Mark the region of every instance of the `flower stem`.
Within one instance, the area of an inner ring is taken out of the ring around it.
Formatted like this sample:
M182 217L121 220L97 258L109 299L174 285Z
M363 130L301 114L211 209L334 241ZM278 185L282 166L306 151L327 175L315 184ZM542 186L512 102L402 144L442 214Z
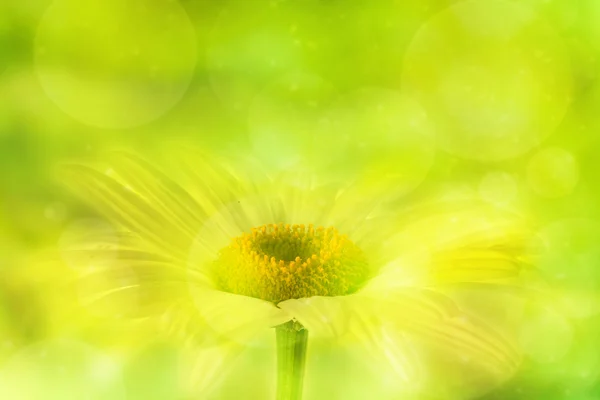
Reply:
M290 321L276 327L277 357L277 400L301 400L307 347L308 331L299 323L295 321Z

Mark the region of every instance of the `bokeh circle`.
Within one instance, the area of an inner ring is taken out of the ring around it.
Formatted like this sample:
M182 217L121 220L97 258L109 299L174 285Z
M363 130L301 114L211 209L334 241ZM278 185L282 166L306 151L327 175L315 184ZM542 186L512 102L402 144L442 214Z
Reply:
M259 5L255 2L243 0L232 0L225 4L211 32L206 53L206 64L212 89L229 109L239 112L245 113L259 91L280 75L303 69L305 45L300 41L299 32L294 28L297 24L297 20L302 17L300 9L294 6L295 2L269 2Z
M88 345L81 342L54 339L37 343L20 350L0 370L0 397L4 399L36 400L40 399L57 400L77 400L81 399L98 400L125 400L127 396L119 366L113 359Z
M418 31L406 53L402 81L403 89L418 98L440 128L438 143L444 150L464 158L490 162L513 158L526 152L538 144L554 131L561 121L571 100L572 79L566 49L561 38L554 29L524 4L500 0L468 0L451 6L434 16Z
M517 183L512 175L503 171L493 171L486 174L482 179L478 187L478 191L481 198L485 201L494 205L503 206L511 204L516 198L518 194L518 187Z
M552 308L548 307L535 307L535 311L530 313L526 323L521 327L521 331L519 335L519 342L524 353L534 361L541 364L552 364L560 361L569 353L574 341L574 334L573 329L568 319L563 315Z
M114 0L106 0L99 2L82 2L74 0L56 0L48 9L41 21L35 42L35 63L39 79L44 90L60 109L78 121L91 126L116 129L138 126L149 122L161 116L179 101L188 87L195 69L197 52L195 30L186 12L177 1L157 0L150 3Z
M598 222L590 219L574 218L554 222L544 227L539 231L534 240L535 251L539 254L537 264L544 277L556 291L556 300L571 317L586 317L598 313L600 307L597 291L600 284L600 272L597 267L600 263L600 249L597 244L597 240L600 235L600 230Z
M293 72L282 76L270 83L254 98L248 113L248 125L250 140L254 151L267 166L278 168L296 167L300 161L308 161L311 165L326 164L326 160L334 161L345 149L342 142L328 139L335 135L319 135L318 127L325 111L337 96L337 92L331 84L318 76L297 72Z
M337 174L341 180L357 179L358 187L366 191L354 194L358 197L384 195L400 196L411 192L425 179L435 160L436 138L437 131L429 116L418 101L411 97L394 90L376 87L365 87L346 93L337 100L323 116L318 126L316 142L320 147L321 160L335 160L343 157L344 162L335 162L328 166L328 173Z
M575 188L579 180L579 167L577 161L573 155L564 149L553 147L543 149L534 154L530 160L527 167L527 179L530 186L535 193L543 197L550 198L562 197L571 194Z

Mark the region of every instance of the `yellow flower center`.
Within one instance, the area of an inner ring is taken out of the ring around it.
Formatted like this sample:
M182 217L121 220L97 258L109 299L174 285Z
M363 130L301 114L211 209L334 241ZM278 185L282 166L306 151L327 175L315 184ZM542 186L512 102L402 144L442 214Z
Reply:
M233 239L230 245L221 250L218 258L212 265L217 284L221 290L262 299L276 303L287 299L317 296L331 296L346 295L354 292L368 279L369 271L368 265L362 251L350 240L332 227L326 228L300 224L268 224L256 228Z

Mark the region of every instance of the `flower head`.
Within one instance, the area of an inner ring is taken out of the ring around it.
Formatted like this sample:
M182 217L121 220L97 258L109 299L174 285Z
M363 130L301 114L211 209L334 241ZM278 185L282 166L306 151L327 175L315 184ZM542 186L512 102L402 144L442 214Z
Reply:
M263 225L232 239L231 244L220 251L219 258L214 262L213 271L215 281L220 289L227 292L254 297L276 303L290 299L308 298L314 296L339 296L353 293L367 280L369 271L365 257L361 250L345 236L340 234L334 227L323 228L300 224L280 224Z
M131 155L119 155L104 174L83 166L69 167L73 185L120 229L118 255L97 272L103 275L131 269L138 282L119 286L99 294L98 299L130 290L140 291L139 312L160 316L169 329L189 333L194 319L202 320L213 331L218 333L226 350L195 356L195 382L204 392L233 353L261 332L277 326L299 327L308 331L313 339L329 340L364 351L363 362L378 363L402 385L397 390L431 390L431 381L456 381L447 368L469 377L471 384L447 388L454 395L483 391L513 374L521 358L507 329L492 316L477 312L477 305L462 304L451 293L462 285L496 288L516 283L529 264L524 248L527 230L520 218L482 204L467 196L435 197L398 208L356 190L352 184L320 185L287 173L259 173L247 167L234 169L204 154L189 156L179 155L181 177L173 180L148 163ZM106 251L99 240L85 250L98 253ZM309 357L308 364L317 362Z

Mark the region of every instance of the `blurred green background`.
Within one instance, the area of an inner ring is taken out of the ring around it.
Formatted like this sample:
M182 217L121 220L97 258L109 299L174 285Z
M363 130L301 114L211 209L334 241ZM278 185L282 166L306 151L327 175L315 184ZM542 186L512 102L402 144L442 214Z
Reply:
M3 0L0 4L0 362L9 371L29 370L29 364L67 358L72 374L81 373L80 387L97 387L101 398L170 398L176 385L170 373L175 352L169 343L136 344L136 331L119 332L116 326L98 324L94 316L66 315L78 295L58 290L55 281L73 272L53 264L58 246L74 222L95 215L70 194L57 178L56 167L64 162L101 160L107 150L127 148L169 165L164 142L184 140L229 157L249 153L276 169L313 168L325 171L326 179L340 180L364 170L392 183L399 175L406 195L429 183L472 192L494 205L522 211L536 222L538 243L544 248L538 267L551 288L557 309L538 319L524 335L529 354L516 378L484 399L600 399L600 326L598 302L600 275L600 136L600 64L600 2L593 0L473 0L461 2L447 0L361 1L323 0L109 0L85 2L73 0ZM105 385L117 368L81 340L102 348L104 339L120 336L121 355L133 349L120 384ZM94 364L93 372L80 372L79 365Z

